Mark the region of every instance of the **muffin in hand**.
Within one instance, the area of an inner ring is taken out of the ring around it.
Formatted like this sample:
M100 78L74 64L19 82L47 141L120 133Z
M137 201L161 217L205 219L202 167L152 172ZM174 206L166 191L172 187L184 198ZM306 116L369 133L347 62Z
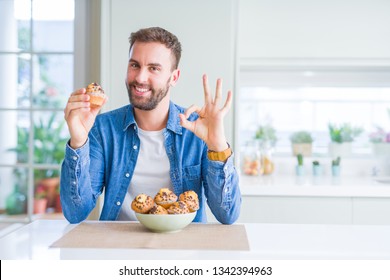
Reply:
M98 107L102 106L106 97L104 91L100 85L96 83L92 83L88 85L86 89L86 93L90 96L90 100L89 100L91 107Z

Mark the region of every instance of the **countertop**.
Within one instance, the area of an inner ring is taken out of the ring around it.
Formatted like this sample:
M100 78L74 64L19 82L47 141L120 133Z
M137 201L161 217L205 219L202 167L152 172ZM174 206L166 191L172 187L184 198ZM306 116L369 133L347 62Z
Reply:
M316 177L312 176L288 176L276 175L254 176L250 176L240 175L240 188L243 196L303 196L326 197L371 197L390 198L390 177L375 177L343 176L339 177L323 176Z
M75 226L64 220L37 220L18 229L0 239L0 259L4 260L15 259L19 260L26 259L44 259L48 260L67 259L77 260L82 259L135 259L139 260L158 259L206 260L210 259L225 260L245 259L249 260L262 259L328 259L335 260L346 259L357 260L361 259L368 260L390 260L390 226L358 225L320 225L298 224L270 224L250 223L244 224L247 233L250 251L194 250L120 249L76 249L50 248L51 244L56 241Z

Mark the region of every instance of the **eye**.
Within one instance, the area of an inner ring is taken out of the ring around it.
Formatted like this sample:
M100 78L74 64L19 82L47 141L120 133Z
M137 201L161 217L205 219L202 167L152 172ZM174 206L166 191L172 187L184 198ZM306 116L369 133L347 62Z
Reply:
M153 67L150 67L151 71L155 72L160 71L160 68L155 66L151 66Z
M138 64L136 63L129 63L129 68L130 68L134 69L139 68Z

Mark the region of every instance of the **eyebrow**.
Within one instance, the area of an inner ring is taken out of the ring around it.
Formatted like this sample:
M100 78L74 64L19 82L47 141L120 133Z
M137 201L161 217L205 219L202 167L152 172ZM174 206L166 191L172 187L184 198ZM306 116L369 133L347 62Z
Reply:
M150 63L148 64L149 68L151 66L155 67L159 67L162 68L162 65L159 63ZM139 62L133 59L130 59L129 62L131 62L139 64Z

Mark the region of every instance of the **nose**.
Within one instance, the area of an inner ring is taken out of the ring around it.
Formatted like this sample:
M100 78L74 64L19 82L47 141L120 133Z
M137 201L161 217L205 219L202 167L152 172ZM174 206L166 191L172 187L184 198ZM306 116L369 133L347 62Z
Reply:
M137 72L136 73L135 78L136 82L142 84L142 83L146 83L148 80L148 73L146 68L141 68L143 67L139 68Z

